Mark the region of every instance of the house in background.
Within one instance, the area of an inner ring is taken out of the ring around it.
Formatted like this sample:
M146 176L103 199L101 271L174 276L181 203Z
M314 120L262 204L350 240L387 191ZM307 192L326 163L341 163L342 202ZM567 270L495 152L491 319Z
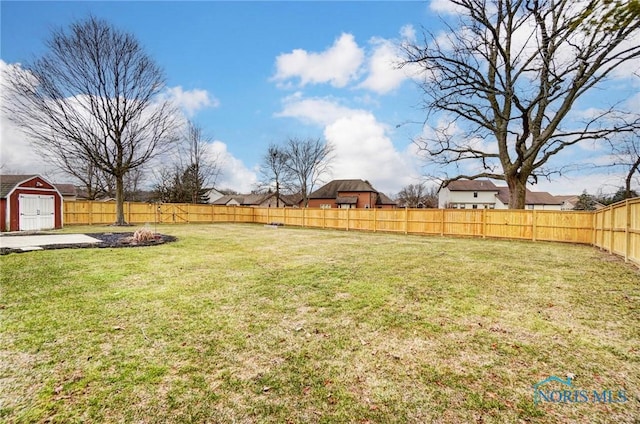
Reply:
M579 195L557 195L556 198L562 202L561 210L574 210L576 205L578 204L579 199ZM598 210L606 206L594 200L595 204L595 209Z
M78 191L75 185L70 184L53 183L62 196L64 201L74 201L78 200Z
M203 196L204 198L209 199L207 203L212 204L217 200L224 196L224 193L223 193L216 189L212 187L213 188L206 188L202 190L204 191Z
M440 189L438 193L438 208L471 209L508 209L510 195L508 187L500 186L496 186L491 180L459 180L450 182L447 186ZM547 192L534 192L527 189L525 197L525 209L534 210L561 210L563 202L556 197Z
M347 179L343 180L334 180L310 194L309 197L308 207L313 208L397 208L397 203L384 194L378 191L367 181L359 179Z
M55 185L38 175L0 175L0 231L37 231L58 228L62 228L63 222L63 197Z
M526 188L525 199L525 209L532 210L561 210L562 204L561 200L547 192L533 192L527 189ZM508 209L510 195L508 187L499 187L499 192L497 196L496 209Z
M253 193L251 194L246 194L224 195L211 203L215 205L234 206L268 207L296 207L298 196L292 195L279 195L279 201L277 201L275 193Z
M491 180L457 180L449 183L446 187L442 187L438 193L438 207L442 209L447 208L472 209L494 209L496 204L496 198L499 192L498 188Z

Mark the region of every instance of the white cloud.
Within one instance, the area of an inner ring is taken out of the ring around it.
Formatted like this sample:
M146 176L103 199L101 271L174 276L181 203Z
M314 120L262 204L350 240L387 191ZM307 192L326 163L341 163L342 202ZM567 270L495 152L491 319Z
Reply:
M300 87L308 84L329 83L335 87L344 87L352 80L356 78L361 65L364 59L364 52L357 44L352 34L343 33L327 50L319 53L311 52L301 49L296 49L291 52L279 55L276 59L276 74L273 79L280 82L284 82L293 78L300 78Z
M302 94L299 92L287 97L283 101L284 105L283 110L275 115L277 117L288 117L295 118L303 122L323 126L328 125L343 117L349 116L355 113L364 113L364 111L353 109L340 105L336 100L329 98L304 98Z
M434 12L444 14L456 15L462 13L465 9L449 0L432 0L429 5L429 9Z
M218 159L221 169L221 173L215 183L216 188L224 189L226 188L235 190L240 192L247 193L253 189L257 181L257 176L256 172L246 167L242 161L235 157L229 152L226 144L222 141L216 140L211 145L209 151L213 158Z
M402 39L407 42L411 42L413 43L417 40L415 28L413 27L414 26L409 24L404 26L400 29L400 34Z
M3 108L0 108L0 163L3 173L23 173L27 174L36 173L48 176L56 175L54 180L60 182L72 182L71 177L61 175L59 170L43 159L31 145L30 141L14 123L9 120ZM216 184L217 187L228 188L243 191L250 191L257 179L256 173L248 168L228 151L226 144L220 141L216 141L211 144L209 154L220 161L221 173ZM184 111L193 113L203 107L212 107L217 105L217 100L213 99L203 90L184 91L180 86L168 90L166 96L171 96L181 105ZM0 60L0 84L5 81L7 69L20 65L7 64ZM149 164L149 179L154 167L159 165L163 159L168 160L166 155Z
M3 107L0 107L0 163L2 173L12 173L37 174L50 175L54 169L47 161L43 160L33 147L30 140L17 125L10 121L4 107L9 99L2 97ZM8 64L0 59L0 87L5 85L8 77L8 73L21 70L20 64Z
M369 57L367 65L368 71L368 77L358 86L383 94L387 93L397 88L409 77L407 68L399 68L402 58L398 47L393 41L379 38L373 38L370 43L374 46L372 55Z
M184 111L187 116L192 117L195 113L204 108L211 107L218 107L220 104L219 100L212 96L205 90L198 89L188 90L185 91L181 86L177 86L168 88L165 97L173 102Z
M323 126L326 141L333 145L335 157L332 162L332 179L367 179L379 190L391 195L400 190L404 185L415 182L419 177L415 163L416 158L409 148L403 152L397 150L390 137L389 128L378 121L371 112L359 109L352 109L338 104L335 100L323 98L303 98L300 94L285 100L284 110L276 116L296 118L304 122L311 122Z
M527 187L533 191L545 191L555 195L565 195L580 194L585 190L590 194L597 194L601 192L605 194L614 194L624 183L624 177L623 173L617 172L599 172L601 173L579 174L554 178L551 182L545 179L539 180L538 184Z

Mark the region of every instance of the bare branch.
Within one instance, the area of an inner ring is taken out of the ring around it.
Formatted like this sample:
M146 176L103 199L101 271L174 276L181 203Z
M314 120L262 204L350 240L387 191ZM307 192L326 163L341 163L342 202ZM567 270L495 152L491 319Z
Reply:
M412 64L421 67L423 78L420 86L423 92L427 119L438 117L456 124L455 131L436 129L433 134L416 139L416 143L432 162L444 168L466 162L475 163L479 171L468 176L500 175L511 188L511 207L524 208L525 186L528 180L551 175L555 172L546 168L553 156L566 148L583 141L610 137L614 134L637 131L640 124L640 115L611 107L581 124L570 121L570 113L577 100L604 81L623 64L640 57L640 46L630 42L640 29L640 14L633 7L616 0L595 0L590 4L564 0L452 0L463 11L456 26L447 24L449 31L444 35L425 32L423 44L405 44L405 65Z
M132 34L117 30L104 21L91 17L73 24L66 30L54 30L47 42L48 52L34 62L14 71L8 86L2 88L6 100L2 103L11 119L33 139L39 151L72 174L71 167L80 162L96 168L113 177L116 183L117 223L124 224L124 179L126 174L142 166L169 146L176 140L176 112L170 102L159 100L158 95L165 85L163 72L144 51Z

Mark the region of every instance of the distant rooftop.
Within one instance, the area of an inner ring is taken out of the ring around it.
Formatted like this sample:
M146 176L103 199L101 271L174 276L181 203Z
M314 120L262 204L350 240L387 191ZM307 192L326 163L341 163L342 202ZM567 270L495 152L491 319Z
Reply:
M457 180L455 181L451 181L446 187L451 191L498 191L498 187L494 183L489 180Z

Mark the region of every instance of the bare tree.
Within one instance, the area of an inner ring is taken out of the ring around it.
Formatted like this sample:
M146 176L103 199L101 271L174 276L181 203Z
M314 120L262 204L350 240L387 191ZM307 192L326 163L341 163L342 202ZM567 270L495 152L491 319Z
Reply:
M207 187L214 184L221 171L220 161L218 155L211 151L211 138L205 135L202 128L192 122L187 122L184 129L182 139L173 152L175 158L167 160L172 162L168 166L160 167L155 173L157 182L155 191L158 198L165 202L192 203L206 203L205 194Z
M622 167L625 171L625 178L623 199L635 197L632 188L634 177L640 181L640 135L636 134L630 134L620 139L610 141L612 153L614 159L612 165L616 167Z
M175 141L176 113L170 102L161 100L157 96L165 86L164 73L145 52L133 35L116 29L105 21L92 17L72 24L68 30L54 30L46 43L48 52L31 64L25 65L21 71L14 71L4 92L12 98L2 103L7 105L10 118L32 138L40 152L63 169L68 170L78 162L97 168L115 179L116 209L116 225L125 225L123 204L124 200L124 180L127 173L142 166Z
M324 142L320 139L306 138L308 139L290 138L287 142L285 147L286 157L286 169L290 172L296 188L302 196L302 201L303 207L308 207L308 195L312 192L314 187L329 170L333 152L333 147L329 144Z
M396 197L400 204L410 208L437 208L438 204L437 189L434 187L427 188L423 182L419 184L410 184L402 188Z
M274 189L276 197L276 207L279 207L280 195L282 191L288 191L291 186L291 174L287 165L288 155L284 148L274 144L270 144L262 160L260 167L260 188L270 189Z
M473 179L483 177L505 180L510 190L510 208L524 208L526 183L552 174L548 161L561 150L586 140L595 140L634 130L640 126L639 115L610 106L593 114L581 122L569 122L568 115L575 103L623 64L640 56L640 46L631 41L640 29L640 14L616 12L616 8L626 8L625 2L597 0L591 3L566 0L451 0L460 12L458 26L449 25L446 36L425 33L423 43L405 45L406 65L419 67L424 78L420 85L424 94L428 120L437 116L450 123L437 128L433 136L425 136L415 140L418 145L435 164L445 168L470 162L472 172L462 172L458 169L455 176L444 175L443 183L462 178ZM612 19L623 20L612 24ZM608 17L599 21L598 16Z
M221 171L219 157L211 151L211 147L212 139L204 134L202 128L192 122L188 122L186 132L185 142L182 146L183 150L181 156L187 158L187 162L185 172L186 187L189 194L191 203L204 203L203 193L208 186L214 184Z

